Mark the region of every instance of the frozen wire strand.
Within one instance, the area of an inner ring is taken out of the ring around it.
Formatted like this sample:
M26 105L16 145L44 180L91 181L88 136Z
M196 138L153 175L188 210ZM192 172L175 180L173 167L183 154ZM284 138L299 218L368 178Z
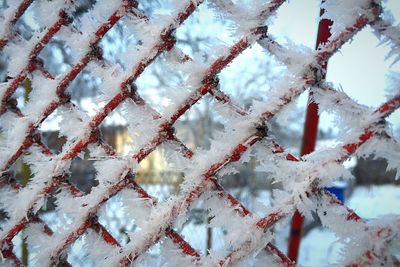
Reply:
M388 42L390 42L392 51L385 57L387 58L391 57L393 55L395 56L394 63L393 61L392 65L399 61L400 59L400 53L399 55L400 47L400 26L395 26L390 22L380 17L375 21L371 24L372 28L383 37L380 41L381 41L381 44Z
M180 235L176 232L170 227L166 229L165 233L174 243L178 245L185 254L194 257L194 259L197 263L200 259L200 255L195 249L191 247L191 245L184 240L181 235ZM152 205L156 207L157 203L156 199L151 196L138 184L134 181L132 181L132 183L127 186L132 188L139 194L141 198L147 199L151 199L152 201Z
M11 259L13 262L15 267L21 267L23 266L22 263L14 253L13 250L13 244L11 243L9 243L7 248L0 251L0 261L2 261L4 257L6 259Z
M33 0L22 0L22 1L15 10L15 12L13 16L11 16L9 20L4 22L5 31L3 35L4 36L0 36L0 50L7 44L12 34L12 31L16 23L19 19L24 14L28 7L32 4Z
M121 247L121 246L114 238L97 220L94 215L89 214L82 225L78 228L81 232L85 231L90 227L94 228L103 238L107 243ZM197 258L196 261L200 257L197 251L190 246L180 235L176 233L173 229L170 228L166 230L166 235L176 244L181 248L184 253L190 256ZM131 188L139 194L141 198L150 199L152 200L153 205L156 205L156 200L151 196L141 187L133 180L133 176L129 176L130 182L123 188ZM113 148L104 144L100 144L105 153L113 157L116 153ZM77 239L80 235L77 235L72 238L67 240L71 243ZM95 221L91 225L87 222L93 220ZM86 228L81 226L87 226ZM63 245L64 249L66 247ZM58 255L61 251L57 253Z
M331 104L337 104L341 106L343 106L347 109L360 110L365 110L367 107L358 103L352 99L349 95L344 92L346 91L339 91L333 87L334 86L330 83L325 81L323 81L319 83L317 88L324 91L324 92L328 93L335 98L331 100L335 102Z
M322 163L323 166L331 161L341 163L354 153L358 148L368 140L375 134L377 133L375 127L380 121L390 115L394 111L400 107L400 94L391 99L381 105L376 109L374 113L377 114L375 120L371 122L371 124L367 126L363 129L363 133L359 136L357 140L354 140L340 147L343 148L337 154L332 156L331 159L327 159L325 163ZM283 148L277 144L274 144L274 148L273 152L276 153L283 154L286 159L294 161L299 161L303 159L298 159L289 153L284 152ZM342 153L345 152L345 154Z
M117 192L129 185L130 184L129 182L127 183L122 184L122 186L114 191L113 192L112 194L106 195L108 196L104 198L102 202L97 205L100 205L110 197L116 193ZM162 236L157 235L154 239L152 239L154 242L152 242L146 246L144 250L147 250L148 246L149 247L160 238ZM87 226L85 229L85 225L82 225L78 227L78 229L77 234L87 228ZM72 239L73 234L71 232L71 235L67 238L68 244L73 238ZM194 190L194 194L199 193L201 193ZM166 231L168 234L168 228L166 228L164 232ZM56 255L59 253L55 253L52 255ZM186 248L187 249L188 249L187 245ZM139 255L141 254L137 254L137 256ZM131 177L130 177L131 179L133 178ZM74 237L77 238L77 236ZM193 199L192 200L193 202Z
M372 266L372 263L373 265L375 259L379 256L372 251L367 251L367 252L363 254L360 258L355 261L351 263L346 265L346 267L350 267L367 266Z
M346 155L342 155L342 154L332 157L332 161L337 161L338 158L340 158L340 163L353 153L358 148L376 133L369 128L373 128L373 125L370 126L364 131L370 134L365 135L361 135L359 139L356 142L344 145L342 150L346 151ZM278 207L276 212L270 214L257 222L257 225L260 227L268 228L281 218L289 213L281 212L286 209L283 207L293 207L295 203L290 203L284 205L280 208ZM376 110L381 116L380 118L382 119L386 117L400 106L400 94L387 102L383 104ZM346 208L349 213L347 219L349 220L360 221L360 218L353 210ZM397 103L390 106L391 108L390 110L382 109L384 107L389 103L393 103L394 101ZM324 194L326 194L331 197L332 202L336 204L341 203L336 201L335 200L332 195L325 192ZM291 155L292 160L298 161L300 160L292 156ZM310 188L311 192L316 189ZM380 110L384 110L381 113Z
M70 153L68 152L66 157L64 157L64 160L70 158L72 158L71 154L76 154L76 151L72 152L74 153ZM119 190L115 190L114 194L116 193L124 187L120 187L124 184L120 184L119 187L117 184L117 188L121 188ZM195 10L194 9L194 7L192 3L189 6L190 9L192 9L191 11ZM144 68L144 67L139 65L137 69ZM152 61L150 61L148 59L147 64L148 64ZM182 21L186 17L181 17ZM78 142L78 144L82 144L82 142ZM180 16L184 13L180 13L179 16ZM99 118L99 116L94 117L97 118ZM138 72L136 71L133 73L137 73ZM90 143L88 141L88 143L86 145ZM185 15L187 16L190 14ZM83 148L82 146L81 150ZM73 147L72 151L74 149ZM143 154L142 158L144 156ZM93 128L93 123L92 126ZM137 75L139 74L135 74ZM94 127L96 127L95 125ZM92 141L91 139L90 141ZM69 239L71 239L70 237Z
M218 194L223 198L228 200L239 214L244 217L250 214L250 211L244 206L235 198L230 194L224 190L222 186L218 183L216 177L209 180L219 192ZM192 158L194 152L190 150L187 146L173 135L170 141L176 146L176 150L180 152L184 157L188 158ZM294 264L278 249L272 244L269 242L266 248L270 253L274 254L280 258L282 264L286 266L294 266ZM134 96L136 97L131 97L136 101L138 105L140 104L145 106L153 116L158 117L162 117L156 111L146 104L144 100L138 95ZM239 111L241 115L243 111ZM219 91L218 93L223 93Z
M39 119L38 117L36 122L31 124L27 130L25 139L19 148L15 153L11 155L5 165L1 167L1 171L4 171L10 167L13 163L22 153L26 149L32 145L31 135L40 125L54 110L65 102L69 100L64 93L68 86L91 60L97 59L97 53L93 53L93 51L89 51L80 59L76 65L72 67L70 71L66 74L57 86L57 94L59 98L58 101L53 102L42 111L42 115ZM107 32L109 30L125 15L131 7L131 1L127 0L122 3L121 7L116 10L108 19L107 21L100 26L97 30L93 39L89 41L87 45L90 49L90 47L94 48L100 41Z
M120 245L117 240L113 237L103 225L98 222L97 217L92 217L91 219L92 223L91 228L92 228L100 235L101 235L105 242L111 245L113 245L120 246ZM75 197L80 197L84 194L67 179L64 181L66 182L71 194ZM51 155L53 154L49 148L41 141L40 136L36 142L40 147L41 147L44 154ZM104 150L107 154L108 148L101 146Z
M281 45L276 41L274 39L271 35L267 34L264 38L259 40L258 43L259 45L268 51L280 61L286 65L287 66L291 65L292 58L290 55L292 54L292 50L289 49L282 45Z
M224 190L222 186L219 184L215 178L211 179L211 180L217 190L219 190L219 195L223 198L227 199L232 205L232 206L236 206L235 210L242 216L247 216L251 212L230 194ZM184 157L188 158L192 158L194 152L189 149L186 145L174 136L172 136L170 141L178 148L176 150L180 152ZM268 242L266 249L272 253L276 255L281 259L281 263L287 266L294 266L292 262L278 249L272 244ZM156 117L162 117L157 112L147 105L143 99L138 95L132 98L139 103L146 106L146 110L147 109ZM209 92L215 95L221 96L223 100L227 101L231 104L229 97L222 92L215 88L214 88ZM237 107L230 105L231 107L238 108L234 110L243 116L247 112ZM186 54L183 58L190 59Z
M348 267L368 266L374 266L375 263L376 265L376 260L380 260L379 254L372 250L368 250L356 260L346 265ZM393 256L392 256L391 260L390 258L392 265L397 267L400 266L400 261ZM390 259L387 259L383 262L388 263L386 262Z
M38 62L37 59L38 56L43 49L57 32L63 27L61 26L66 26L72 22L71 18L69 18L65 10L60 10L59 14L59 18L53 25L49 27L47 31L31 50L28 57L27 64L11 82L4 92L2 96L0 96L0 115L5 112L7 108L6 106L7 102L11 96L15 91L19 85L21 83L25 80L28 75L36 69L43 69ZM46 71L44 74L46 75Z
M124 84L131 82L139 76L146 66L152 62L161 52L170 48L170 40L163 40L162 38L161 43L155 45L154 50L156 50L156 54L151 53L150 58L144 58L134 69L132 76L127 79ZM90 124L90 128L95 129L104 118L124 100L126 99L128 92L126 90L118 94L105 106L103 110L94 117ZM196 6L191 0L182 12L177 15L177 22L168 26L163 32L166 32L166 36L169 36L169 32L171 32L191 14L195 10ZM65 154L62 160L68 160L73 158L80 151L90 143L94 142L96 139L94 132L90 137L85 140L81 140ZM45 187L42 191L45 195L51 190L56 187L64 180L62 179L57 179ZM24 219L14 227L3 241L10 238L18 232L18 228L22 225L28 222ZM110 190L116 193L123 188L123 183L119 183L115 188L110 188ZM142 158L146 155L151 152L151 150L138 154L138 158ZM32 143L32 138L29 138L29 147ZM157 142L161 142L163 140L159 138ZM47 111L47 115L51 113ZM37 199L41 199L39 195ZM125 87L125 85L120 87Z
M225 191L223 187L220 185L215 177L209 180L214 184L215 189L219 191L218 195L224 199L228 201L238 214L242 217L244 217L252 213L239 201L233 196L229 193ZM294 267L295 265L287 256L271 243L269 242L265 248L268 252L276 256L280 259L280 263L285 266L290 267ZM176 150L180 152L183 156L187 158L191 158L195 153L189 149L186 145L174 136L172 136L171 141L177 148Z
M325 203L332 206L336 206L345 207L348 213L346 218L348 221L352 220L363 225L366 232L371 236L375 236L380 238L388 245L389 245L388 241L394 239L396 233L399 233L400 229L394 229L390 226L385 227L376 229L370 229L364 221L352 210L347 207L332 194L328 191L324 189L320 189L316 194L319 202L325 201ZM375 251L375 245L371 248L366 248L361 256L358 259L351 263L345 266L363 266L375 264L374 263L375 260L382 260L385 262L392 260L395 265L400 263L394 256L390 259L387 259L385 255L380 255L379 251ZM392 223L399 225L398 217ZM322 199L325 197L327 200ZM377 248L382 249L383 248Z
M242 116L250 115L249 114L249 112L241 107L239 104L234 102L229 96L219 89L219 82L217 81L211 89L210 88L209 94L218 101L225 104L229 104L229 108L233 111ZM178 56L181 63L183 63L187 61L193 61L193 59L188 55L183 52L183 51L176 47L173 47L174 51Z
M110 245L119 247L121 246L117 240L112 236L104 226L97 221L97 218L92 224L92 228L101 236L106 243Z
M218 100L219 100L230 105L234 111L240 114L246 113L244 110L237 110L237 106L231 106L231 101L230 97L217 89L214 89L214 94ZM338 92L334 89L327 83L321 83L320 85L324 90L328 91L333 94L338 94ZM362 219L354 212L346 207L347 211L349 212L348 217L349 220L353 220L358 221ZM351 100L352 103L345 103L354 108L359 109L363 107L351 99L346 95L343 96L348 100ZM274 153L284 153L284 149L277 144L277 143L273 143L274 149L273 148ZM384 111L388 103L394 103L390 99L388 102L382 105L378 108L376 112L379 112L380 110ZM286 154L284 159L290 160L299 161L297 158L290 154ZM272 221L276 220L278 214L274 213L269 219L273 219ZM333 196L325 191L326 195L327 194L334 200ZM386 116L389 115L391 111L386 114ZM340 205L340 202L337 203L333 201L333 202ZM344 97L340 94L340 98ZM395 96L394 100L397 98Z
M385 36L390 40L396 45L399 46L400 44L400 31L399 26L395 26L390 22L382 18L379 18L371 24L372 27L381 34Z
M321 46L317 51L318 51L317 61L320 62L326 61L332 54L332 52L337 50L337 47L343 45L343 43L349 40L349 35L353 35L359 31L368 24L373 23L379 17L381 10L380 6L371 1L370 14L368 15L363 15L357 18L354 24L348 27L342 32L336 36L335 40L328 41L328 45Z
M128 256L124 256L119 262L119 265L123 265L128 263L134 260L146 250L155 241L159 234L165 232L166 227L172 223L176 218L179 214L179 211L183 212L192 202L202 195L205 191L209 190L210 185L209 180L212 179L212 174L228 163L234 161L239 160L240 156L245 150L247 147L252 145L257 139L252 137L247 139L238 146L229 154L219 161L209 166L209 168L203 173L202 178L200 183L189 192L185 195L181 195L178 201L173 205L169 208L168 213L171 214L171 218L166 221L164 225L159 224L155 230L151 233L146 233L153 239L146 239L143 244L138 244L132 248L129 249Z
M176 17L175 22L169 25L162 30L162 34L159 42L154 45L148 54L149 55L144 56L134 68L131 74L120 86L121 91L114 96L103 108L103 109L94 116L88 126L92 129L96 128L105 118L113 110L130 95L129 89L131 85L150 63L154 61L161 53L170 49L174 45L174 41L170 37L170 35L197 7L191 0L180 13ZM63 160L70 159L72 158L80 151L90 143L90 138L86 139L84 138L78 142L63 156ZM203 1L198 1L198 5ZM167 122L164 127L167 127Z
M93 59L92 52L88 52L77 64L71 70L64 78L57 87L58 94L61 100L57 103L52 103L45 109L43 118L39 118L39 122L35 125L31 125L28 131L26 138L23 143L17 151L11 156L6 164L2 169L3 171L7 170L10 165L21 155L24 150L31 146L34 142L33 133L44 119L49 115L60 105L65 101L63 94L63 92L69 84L78 74L89 61ZM96 45L110 28L123 17L130 7L130 3L125 1L120 8L111 15L107 21L107 22L101 25L96 32L95 37L90 43L92 45ZM11 240L15 234L19 232L20 229L22 229L23 225L27 223L27 219L23 218L9 231L6 237L2 240L0 240L0 245L2 246L9 241L6 240ZM47 186L47 190L52 190L57 183L61 183L63 179L55 179L51 185ZM92 140L95 136L91 136Z
M257 28L247 37L243 38L230 49L227 55L225 55L219 58L214 62L206 73L204 78L205 84L199 88L200 94L196 92L190 96L184 104L173 114L169 120L160 125L160 133L155 137L151 143L151 149L141 150L134 158L139 161L140 160L154 149L154 147L163 142L163 136L165 131L169 129L170 125L174 123L179 117L195 103L199 100L201 96L208 92L213 84L212 78L225 66L242 51L250 45L248 38L253 39L253 36L261 36L263 33L263 28ZM103 109L103 110L96 115L94 117L90 124L90 128L95 128L107 115L127 97L128 92L122 92L114 97ZM92 136L86 140L77 141L75 146L74 146L63 156L62 160L72 159L81 150L94 140ZM132 76L125 83L132 82L143 71L145 66L151 62L163 49L163 47L157 49L156 55L149 59L148 58L144 59L134 71ZM192 12L195 8L195 7L191 1L187 9L191 9ZM53 187L58 185L53 183L48 187ZM188 11L182 19L183 19L189 15ZM172 29L169 29L165 32L169 33ZM164 47L168 49L170 47Z
M238 158L247 148L246 144L250 145L254 143L261 138L257 133L248 138L242 143L235 147L233 154L227 156L225 159L218 163L212 165L208 171L203 176L208 177L220 168L229 162L234 160ZM329 48L322 52L323 54L318 58L322 60L326 58L343 44L347 40L340 39L339 41L334 42L334 44L328 44L327 47ZM339 35L341 39L342 38L346 37L347 38L351 37L353 33L357 31L357 27L353 27L348 29L346 33ZM142 253L138 251L132 253L132 257L127 257L119 263L127 262L127 263L136 258ZM195 196L201 194L203 189L201 185L195 189L190 193ZM355 23L360 27L364 26L369 20L359 20ZM265 112L262 117L266 117L268 118L272 117L274 113L270 112ZM147 247L150 245L146 244L147 245L138 245L136 248L143 252L143 247ZM160 143L163 141L159 139L158 135L155 141L151 143ZM142 153L136 156L141 158L143 154L147 154L147 150ZM292 97L285 97L286 103L290 101ZM147 239L147 242L152 242L152 239ZM189 102L189 106L194 102ZM188 198L192 201L192 197ZM162 228L157 231L162 231ZM173 114L172 121L174 118Z
M359 17L357 19L353 25L349 26L334 39L336 40L331 40L325 45L318 48L317 53L316 59L320 64L325 62L337 49L337 47L342 45L344 40L345 41L349 40L348 34L353 35L359 31L368 24L372 24L379 19L379 17L381 10L380 6L378 6L371 0L371 5L369 9L370 14L366 14ZM265 38L259 41L260 45L268 50L282 62L287 65L289 65L291 61L290 54L291 51L278 43L270 36L267 35Z
M217 74L242 52L246 49L252 44L254 40L260 39L265 32L266 28L262 27L259 27L240 40L230 48L228 53L225 55L220 57L212 63L212 64L208 69L203 77L203 83L200 88L192 93L189 98L186 99L172 115L169 119L169 124L173 124L188 108L198 101L201 97L209 92L215 85L216 81L215 79Z
M214 185L217 190L219 190L219 195L223 198L227 199L232 205L232 206L236 206L235 210L242 216L247 216L251 212L230 194L224 190L222 186L219 184L215 178L212 179L210 179ZM178 148L176 150L180 152L184 157L188 158L192 158L194 152L192 151L182 142L174 136L172 136L170 141ZM294 266L288 258L272 244L268 242L266 249L272 253L277 255L280 258L282 263L286 266ZM141 99L138 95L133 98L138 100L136 101L142 104L142 105L146 105L146 109L147 109L154 115L152 116L161 117L161 115L159 114L145 103L143 99Z
M280 263L288 267L294 267L297 265L294 263L281 251L273 244L272 243L268 243L266 247L265 246L265 250L269 251L271 254L275 254L279 257L281 261Z

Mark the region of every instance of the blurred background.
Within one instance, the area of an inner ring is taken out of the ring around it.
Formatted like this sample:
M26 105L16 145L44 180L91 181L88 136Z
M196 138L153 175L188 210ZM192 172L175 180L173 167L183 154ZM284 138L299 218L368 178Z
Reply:
M395 72L400 72L400 62L395 61L396 56L388 57L390 48L378 38L370 27L366 27L329 60L327 79L362 104L374 107L385 101L390 78ZM346 204L367 220L400 211L400 181L395 179L396 171L387 171L387 161L372 156L368 158L352 158L344 163L354 176L354 180L341 182L336 185ZM255 43L220 73L220 89L229 94L242 106L248 108L255 100L268 99L268 92L287 70L270 54ZM235 39L233 26L206 1L176 32L177 46L189 55L206 58L216 52L211 51L217 44L232 44ZM320 0L291 0L277 10L277 16L268 22L270 34L283 44L290 46L296 45L315 49ZM224 124L229 123L219 111L216 103L210 97L205 97L180 119L175 125L177 135L191 150L208 149L214 136L224 129ZM240 166L238 173L221 176L221 184L248 208L261 215L273 202L273 189L280 187L272 182L271 178L257 171L255 158L251 158L249 162ZM150 154L141 164L135 180L153 196L163 200L178 192L184 175L172 167L167 147L162 145ZM307 266L324 266L340 258L341 246L334 233L321 227L320 222L316 219L305 222L298 263ZM141 76L137 81L138 92L153 108L162 113L168 105L174 88L182 77L171 75L168 54L159 57ZM299 155L301 144L308 92L305 92L269 125L269 133L294 154ZM207 207L200 204L191 209L190 215L181 232L189 243L204 254L209 250L217 250L223 246L222 237L227 234L223 228L208 227L209 217ZM127 155L135 138L128 130L127 121L118 108L101 125L101 137L121 155ZM94 114L100 80L85 69L68 88L73 103L90 115ZM118 195L106 203L107 208L99 215L100 221L123 244L129 241L127 231L134 231L135 225L122 212L120 199ZM72 48L65 45L62 39L55 36L40 55L46 69L54 76L64 73L68 66L72 65L74 52ZM124 31L123 19L107 34L101 43L104 58L109 62L119 64L117 55L123 54L133 47L128 47L129 38ZM69 180L87 194L96 183L93 161L86 157L74 159ZM62 116L56 112L43 122L40 131L47 146L55 153L59 153L66 140L59 134ZM337 141L338 131L335 115L323 112L320 118L317 148L330 147ZM139 1L139 9L153 18L170 13L175 8L172 0ZM32 5L17 25L24 39L30 39L32 31L38 28L35 18L35 5ZM84 254L84 238L80 238L72 248L67 259L76 266L92 266ZM275 244L286 253L290 217L275 225ZM94 4L96 0L75 0L77 7L73 14L75 27L79 28L79 20ZM29 166L20 159L13 167L13 175L22 184L26 184L30 176ZM29 99L29 93L32 89L28 78L13 95L19 108ZM54 204L50 199L46 208L40 211L42 218L56 229L59 222L53 212ZM396 25L400 23L400 2L396 0L384 1L385 7L392 12ZM397 111L388 118L393 136L400 138L400 111ZM18 257L29 259L29 250L18 236L15 240ZM6 81L6 71L9 60L3 53L0 59L0 81ZM160 250L155 245L149 253L147 263L150 267L157 259ZM0 14L5 7L13 3L9 0L0 0Z

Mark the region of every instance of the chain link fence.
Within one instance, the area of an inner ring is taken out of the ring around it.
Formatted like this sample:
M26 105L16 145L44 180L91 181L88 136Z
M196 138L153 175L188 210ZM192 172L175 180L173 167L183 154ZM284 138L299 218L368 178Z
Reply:
M223 17L236 25L234 43L210 48L213 52L205 60L185 53L176 46L175 32L204 2L200 0L177 1L163 16L158 16L136 1L98 1L89 5L85 13L78 7L79 1L47 1L15 0L4 5L0 35L0 47L8 63L5 80L0 86L2 135L0 153L1 174L0 205L3 211L0 233L2 264L21 266L27 263L40 266L104 266L140 264L177 266L182 264L200 266L257 265L296 266L289 258L273 244L273 225L297 210L306 216L315 211L324 225L342 237L347 247L343 261L344 265L353 266L400 265L390 249L400 230L400 218L395 216L367 223L324 188L337 178L348 175L341 164L356 152L360 155L374 153L383 143L385 149L396 149L389 142L385 119L400 106L400 95L398 89L385 103L373 110L361 105L324 80L324 64L362 28L369 26L391 43L394 53L399 51L400 29L384 18L380 1L348 1L339 4L332 1L324 3L327 18L333 19L332 36L314 51L280 45L269 35L267 23L285 0L257 1L243 5L236 1L208 1ZM337 146L299 158L286 151L269 133L270 121L307 88L313 88L315 102L336 112L352 127ZM289 75L268 93L268 98L246 107L221 90L218 74L244 51L256 43L288 67ZM261 216L251 211L224 189L220 182L224 176L237 172L240 165L255 163L260 172L267 173L282 185L271 206ZM209 144L209 149L191 149L177 137L174 126L203 97L211 97L225 121L223 129ZM156 60L162 57L171 76L180 74L184 81L175 92L170 92L171 101L162 110L158 110L142 97L136 82L144 71ZM176 184L157 187L144 185L140 183L141 162L160 146L164 148L174 173ZM206 217L210 226L220 230L222 244L203 254L185 240L183 233L195 235L197 230L187 222L189 216L194 222ZM128 124L127 130L131 139L128 150L122 153L104 141L100 129L118 108ZM85 73L93 78L101 93L93 98L97 105L89 115L72 100L70 86ZM56 113L62 117L60 131L63 145L58 151L48 147L42 136L41 125ZM57 73L50 72L48 68L53 63L41 60L42 53L57 53L56 43L62 43L71 57L70 65ZM70 169L73 161L84 161L91 165L84 170L93 170L92 185L83 190L75 183ZM34 8L40 17L30 37L25 38L16 33L24 26L17 25L29 8ZM124 49L112 57L104 44L110 33L128 32L129 37L118 44ZM15 177L16 164L29 166L28 180ZM29 252L29 260L14 244L17 236L25 240L25 247ZM19 103L15 96L22 89L27 95L24 104ZM154 198L148 190L158 194L158 199Z

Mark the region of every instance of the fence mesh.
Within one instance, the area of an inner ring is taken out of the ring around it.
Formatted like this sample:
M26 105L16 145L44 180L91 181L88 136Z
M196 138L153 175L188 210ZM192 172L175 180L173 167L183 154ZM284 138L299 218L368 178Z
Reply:
M180 264L212 266L226 266L262 256L262 262L286 266L296 265L272 244L273 234L270 230L273 225L297 209L305 215L316 210L323 224L347 240L348 249L343 262L348 266L387 265L400 265L388 247L400 230L400 218L394 217L373 223L368 223L323 188L345 172L341 164L365 144L372 151L378 143L387 139L385 119L400 106L399 92L373 111L362 106L323 80L323 64L362 28L369 25L391 43L395 53L400 40L399 29L383 18L380 1L350 1L342 7L326 3L327 14L349 12L334 22L332 37L315 51L302 51L280 45L269 34L265 23L285 1L281 0L255 1L245 14L237 2L211 1L220 13L238 24L237 37L233 45L220 48L204 64L182 52L175 44L175 32L200 5L204 5L202 0L178 1L173 11L162 20L156 21L141 11L136 1L98 1L81 20L81 32L73 31L71 15L74 3L69 1L38 1L20 0L11 2L3 15L0 47L8 58L8 80L0 85L3 139L1 146L1 206L8 218L1 224L0 245L4 264L22 266L21 259L14 254L13 239L22 231L38 265L69 265L71 250L83 238L86 243L86 259L105 266L134 264L157 243L161 244L166 262L173 266ZM339 146L299 158L289 153L268 134L268 121L308 88L314 88L314 101L351 114L353 129ZM220 90L218 74L242 52L257 42L289 68L291 76L270 92L267 101L254 104L250 109L243 108L226 93ZM276 175L276 180L282 182L285 194L261 217L251 212L221 186L217 177L230 172L232 163L248 161L250 149L264 171ZM228 125L222 134L212 142L209 150L191 150L175 136L174 123L205 96L211 97L225 112ZM176 168L184 173L180 191L159 203L135 181L138 164L162 144L178 158ZM135 82L148 66L162 54L168 54L172 64L185 78L184 89L161 114L140 96ZM185 221L192 206L200 201L212 211L214 225L230 229L229 241L221 251L210 256L199 254L177 231ZM119 155L100 137L99 126L116 108L121 108L134 137L131 152L126 156ZM96 100L99 107L91 117L78 108L71 100L68 88L84 70L101 79L101 98ZM100 46L104 36L121 21L134 33L134 41L121 57L131 58L124 69L109 61ZM53 38L62 41L73 49L74 62L68 70L56 76L48 71L39 56ZM70 165L78 157L93 159L98 183L86 195L70 182ZM67 140L59 153L53 153L42 141L40 125L57 111L65 117L60 130ZM36 32L28 41L16 36L16 24L30 6L35 4L42 13L44 30ZM99 214L102 209L112 209L108 206L110 198L118 198L126 219L127 240L115 235ZM16 161L21 158L30 165L32 176L25 186L15 181L11 170ZM51 196L56 199L57 222L51 225L37 214ZM26 104L20 109L13 96L19 85L30 80L32 91Z

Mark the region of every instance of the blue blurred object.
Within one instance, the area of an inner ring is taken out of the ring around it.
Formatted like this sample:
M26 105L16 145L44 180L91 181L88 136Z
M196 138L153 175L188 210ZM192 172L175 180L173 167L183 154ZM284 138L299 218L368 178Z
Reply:
M345 199L345 193L347 185L345 182L336 182L334 186L325 188L329 191L329 192L333 194L343 203L344 203Z

